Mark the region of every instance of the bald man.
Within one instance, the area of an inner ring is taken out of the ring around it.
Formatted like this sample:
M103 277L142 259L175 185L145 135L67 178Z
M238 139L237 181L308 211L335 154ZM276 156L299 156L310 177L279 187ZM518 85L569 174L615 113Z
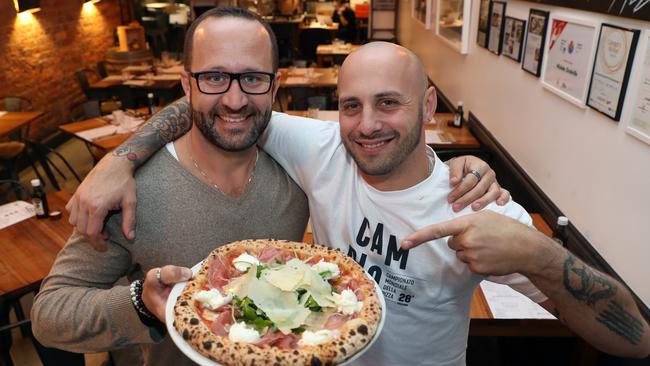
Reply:
M538 255L548 252L548 247L535 245L536 250L521 256L516 240L527 240L526 236L503 234L492 239L501 246L497 251L489 245L482 250L493 263L480 266L491 270L479 270L472 259L463 255L460 245L447 246L447 238L424 232L408 237L415 230L432 224L465 217L471 209L456 213L448 202L450 171L424 142L423 123L431 119L436 107L435 89L428 87L422 64L414 54L405 48L390 43L369 43L350 55L342 66L339 79L340 123L322 122L275 113L260 143L308 195L315 240L341 250L356 260L379 284L387 303L387 317L384 330L377 341L358 363L370 365L464 365L471 296L478 283L489 275L502 275L489 280L508 284L554 313L569 314L562 317L577 332L604 351L629 356L642 356L648 352L648 327L639 314L628 292L614 280L598 274L573 257L565 265L564 272L581 273L596 284L587 288L563 287L563 272L555 268L544 276L532 272L552 297L552 302L526 278L515 272L530 269ZM486 208L529 226L533 223L528 214L516 203L510 202L503 207L490 203ZM602 295L607 303L605 313L594 312L592 299ZM401 248L399 242L407 236L410 240Z

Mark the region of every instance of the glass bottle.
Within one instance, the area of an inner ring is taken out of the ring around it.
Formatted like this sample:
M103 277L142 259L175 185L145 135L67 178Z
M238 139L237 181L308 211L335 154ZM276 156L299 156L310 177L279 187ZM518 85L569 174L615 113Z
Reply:
M454 115L454 119L452 123L452 126L457 128L461 128L462 126L464 112L463 111L463 102L459 101L457 105L457 107L456 111Z
M563 216L559 216L557 220L557 224L555 232L553 234L553 239L564 247L568 246L567 245L567 229L569 221L567 217Z
M30 181L33 188L32 193L32 201L35 211L36 217L40 219L49 217L49 209L48 205L47 198L44 192L39 179L34 179Z

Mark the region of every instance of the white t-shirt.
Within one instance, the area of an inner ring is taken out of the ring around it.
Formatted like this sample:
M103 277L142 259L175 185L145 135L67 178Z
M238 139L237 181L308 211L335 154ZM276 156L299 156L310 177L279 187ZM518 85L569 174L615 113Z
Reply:
M450 191L448 167L429 148L428 155L434 162L433 171L427 179L405 190L386 192L376 190L362 179L355 161L347 153L340 137L339 124L335 122L324 122L275 113L261 142L264 149L278 162L306 193L308 198L315 241L339 249L353 258L376 280L383 292L387 306L387 317L381 336L358 362L365 365L464 365L472 295L477 285L484 277L472 273L467 266L456 258L455 252L448 247L446 238L428 242L409 251L401 250L399 244L405 236L422 227L471 213L470 207L456 214L446 199ZM534 301L541 302L547 298L523 276L516 274L490 280L508 284ZM511 201L503 207L492 203L486 208L516 219L528 225L533 221L521 206Z

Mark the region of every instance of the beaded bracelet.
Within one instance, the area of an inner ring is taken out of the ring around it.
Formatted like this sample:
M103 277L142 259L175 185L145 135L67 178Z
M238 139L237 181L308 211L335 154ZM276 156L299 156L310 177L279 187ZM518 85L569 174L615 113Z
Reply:
M142 300L143 282L142 280L136 280L131 283L130 288L130 295L131 302L136 310L142 322L146 325L153 325L152 322L158 322L158 319L147 309Z

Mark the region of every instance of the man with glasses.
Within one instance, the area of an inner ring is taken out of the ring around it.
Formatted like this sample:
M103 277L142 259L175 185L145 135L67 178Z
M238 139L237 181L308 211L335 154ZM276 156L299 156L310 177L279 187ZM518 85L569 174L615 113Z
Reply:
M256 142L270 120L272 101L277 91L277 47L270 29L255 16L244 10L226 8L208 12L188 29L185 66L190 72L182 76L183 87L190 101L194 126L188 133L156 154L138 172L136 185L140 199L137 212L138 234L133 241L121 235L119 214L106 222L110 238L106 251L97 253L83 236L74 235L59 255L35 302L32 315L34 334L45 345L77 352L94 352L142 344L145 364L178 366L193 363L183 355L166 335L157 319L164 319L164 305L172 284L190 278L187 268L164 266L170 263L189 268L199 262L218 245L242 239L271 238L301 241L308 218L307 200L303 192L265 152L257 148ZM115 282L124 275L131 275L132 279L145 277L145 282L135 281L129 286L116 286Z
M190 275L188 268L199 262L218 245L242 239L273 238L300 241L307 223L308 211L305 195L286 174L256 143L270 119L272 102L278 88L278 66L277 45L270 29L260 18L242 9L220 8L209 11L196 20L188 30L185 47L186 57L182 83L191 105L180 103L156 115L166 121L176 121L181 113L191 114L193 125L191 130L153 156L137 173L136 182L116 186L124 192L138 191L138 207L125 206L121 215L114 215L107 222L108 244L103 252L96 252L85 237L74 235L57 258L36 299L32 312L34 334L44 345L79 352L101 351L143 343L145 364L191 364L165 336L158 319L163 320L165 303L172 284L188 279ZM144 277L144 282L137 280L129 286L116 286L115 282L125 274L135 278ZM131 215L137 217L138 233L134 235L127 220L120 231L120 220ZM130 161L138 161L138 154L128 148L117 149L115 154L127 156ZM85 231L88 217L75 211L70 215ZM167 127L162 136L174 136L177 127ZM153 130L144 130L137 138L145 138Z

